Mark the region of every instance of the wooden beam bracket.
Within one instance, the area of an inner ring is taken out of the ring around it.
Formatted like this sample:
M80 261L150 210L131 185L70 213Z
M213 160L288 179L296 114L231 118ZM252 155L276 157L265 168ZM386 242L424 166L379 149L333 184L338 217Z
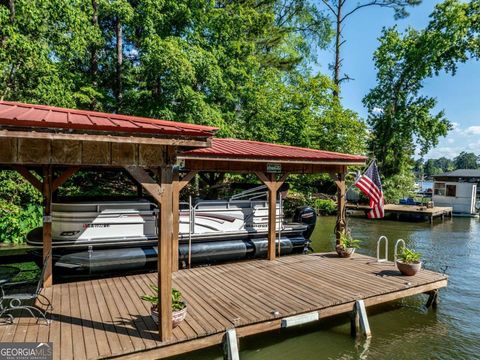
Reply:
M70 166L61 174L55 179L53 180L52 187L52 192L56 191L59 187L63 184L80 169L80 166Z
M43 193L43 183L24 166L20 165L12 165L12 168L18 172L21 175L33 186L40 192Z
M178 191L181 191L195 176L196 174L197 176L198 171L194 170L195 171L190 171L182 178L177 180L175 179L177 181L177 185Z
M162 201L162 197L163 189L142 167L136 166L127 166L125 168L130 175L159 203L163 202Z

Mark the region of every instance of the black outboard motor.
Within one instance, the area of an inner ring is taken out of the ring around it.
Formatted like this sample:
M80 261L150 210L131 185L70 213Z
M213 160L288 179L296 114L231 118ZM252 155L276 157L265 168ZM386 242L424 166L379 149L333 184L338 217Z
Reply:
M308 206L303 206L296 209L293 218L293 222L301 223L307 225L307 229L302 233L306 239L309 239L313 232L315 227L317 218L315 210Z

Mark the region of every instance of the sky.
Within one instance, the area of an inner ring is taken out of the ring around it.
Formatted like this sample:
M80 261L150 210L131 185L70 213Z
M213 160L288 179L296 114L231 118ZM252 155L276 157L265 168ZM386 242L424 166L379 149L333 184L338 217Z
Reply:
M376 79L376 73L372 59L373 53L379 45L378 41L382 28L396 25L402 30L410 26L417 29L423 29L429 21L429 15L440 1L434 0L423 0L423 4L409 9L410 16L405 19L394 20L393 10L373 7L362 9L350 17L345 26L344 37L347 40L342 49L344 59L342 73L346 73L355 80L343 83L341 93L343 105L358 112L362 117L366 118L367 114L361 100L375 85ZM437 98L438 102L436 111L444 110L447 117L455 128L444 138L440 139L438 146L427 154L425 159L443 157L452 158L456 156L462 151L480 153L480 62L472 60L464 64L459 64L457 74L453 77L448 74L441 74L437 77L428 79L424 83L423 94ZM319 62L322 73L331 73L327 65L333 61L333 47L319 53ZM352 4L358 1L349 0Z

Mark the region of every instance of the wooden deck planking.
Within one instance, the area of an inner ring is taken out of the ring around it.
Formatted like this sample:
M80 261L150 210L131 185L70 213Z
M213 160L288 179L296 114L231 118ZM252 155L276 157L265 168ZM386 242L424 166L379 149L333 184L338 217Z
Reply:
M131 344L132 347L137 350L141 350L145 348L145 344L141 336L136 327L128 325L132 322L132 318L125 303L123 298L118 291L114 283L113 279L109 278L102 280L106 297L110 297L109 302L113 302L115 305L115 309L111 310L112 316L117 321L118 325L129 337L129 342L127 339L128 344ZM125 346L125 343L122 342L122 345Z
M83 328L81 325L81 314L78 293L76 283L69 283L70 300L72 325L71 331L73 340L73 352L77 358L87 358L86 351L85 346L86 348L84 333Z
M98 358L99 354L96 342L97 342L95 335L93 323L91 319L90 310L88 305L88 301L86 297L84 283L76 283L77 287L77 291L79 303L79 307L81 318L82 330L84 338L83 338L85 346L87 358L90 359ZM53 311L55 314L55 309ZM56 286L53 287L56 288Z
M150 305L139 298L142 294L150 292L149 284L157 282L155 273L59 284L44 292L53 301L52 324L48 326L37 324L30 317L18 317L13 325L0 325L0 341L50 341L54 343L54 359L92 359L127 355L132 358L143 358L167 356L220 343L226 329L236 327L239 337L279 328L281 318L311 311L318 311L321 318L353 310L354 301L363 298L367 306L400 298L446 286L447 279L444 275L424 270L414 277L399 276L392 263L376 263L375 259L358 254L351 259L341 259L329 253L283 257L272 262L263 260L244 262L179 271L173 275L173 286L181 290L188 305L188 313L184 322L174 329L172 341L162 343L158 341L158 327L153 321L149 313Z
M60 359L69 359L73 358L73 344L71 324L71 316L66 315L71 313L70 300L70 296L68 284L63 284L60 288L60 292L61 304L60 310L62 315L62 319L60 329L60 340L62 344Z

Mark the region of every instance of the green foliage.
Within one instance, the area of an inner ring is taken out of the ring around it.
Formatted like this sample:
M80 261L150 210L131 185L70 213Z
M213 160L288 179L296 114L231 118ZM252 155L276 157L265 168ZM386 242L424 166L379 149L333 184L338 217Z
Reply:
M480 157L474 154L475 153L470 153L463 151L458 155L458 156L454 158L454 162L456 169L478 169L480 160L479 162Z
M384 194L385 203L391 203L398 204L399 199L407 197L415 197L415 179L414 175L412 171L407 170L399 174L394 175L384 180L382 185Z
M19 206L8 203L2 200L0 203L0 242L18 244L25 242L26 236L29 231L42 225L42 209L39 205L29 204L23 209Z
M423 168L422 169L425 176L430 177L433 175L435 175L454 170L456 168L454 162L451 160L444 157L442 157L438 159L429 159L424 163L426 164L422 164Z
M356 249L360 248L361 240L355 239L353 239L350 233L351 232L346 232L342 234L340 238L340 246L341 246L345 249L352 248Z
M0 171L0 242L19 244L24 242L26 234L31 230L42 225L42 207L41 209L42 198L41 194L15 171Z
M185 302L182 300L182 296L180 291L172 288L172 311L178 311L184 309L186 306ZM153 304L154 305L158 305L159 300L158 295L158 287L152 284L148 286L153 290L154 294L152 295L145 295L141 296L141 300L147 301Z
M287 218L292 218L296 209L302 206L314 206L311 196L308 196L303 193L289 190L288 195L283 201L284 216Z
M238 2L185 0L175 1L143 0L138 1L118 0L56 0L36 1L16 0L12 10L8 4L0 6L0 98L54 105L120 112L216 126L220 128L219 136L231 136L346 152L364 152L366 125L355 113L342 108L332 97L333 83L325 76L309 70L318 49L326 47L333 36L329 19L313 2L302 0L287 1L271 0L259 2L244 1Z
M336 214L337 210L337 205L334 200L328 199L315 199L314 204L314 206L317 212L323 215L332 215Z
M93 197L98 196L131 196L136 195L136 186L133 181L122 172L109 170L95 171L89 171L81 170L74 175L64 184L59 189L57 194L61 197L82 196L89 196Z
M404 247L401 253L399 254L398 255L398 259L405 263L410 264L419 262L421 258L421 254L405 247Z
M42 196L38 190L34 188L31 184L15 171L0 170L0 199L9 204L24 207L30 204L42 205Z
M480 161L478 156L474 153L462 152L457 156L453 160L442 157L438 159L429 159L423 163L423 161L419 159L416 163L415 170L420 176L423 173L426 177L452 171L458 169L475 169L479 168Z
M402 35L396 28L385 29L380 39L380 46L373 55L377 72L377 84L363 100L369 112L368 123L372 130L370 149L378 159L383 175L387 177L401 173L412 163L412 157L417 149L421 156L438 143L438 138L446 135L451 126L443 111L432 113L437 104L436 99L422 94L424 80L444 71L454 74L458 62L464 62L470 58L477 59L480 53L480 44L477 40L480 29L480 6L478 1L464 2L448 0L436 6L429 23L424 30L407 29Z

